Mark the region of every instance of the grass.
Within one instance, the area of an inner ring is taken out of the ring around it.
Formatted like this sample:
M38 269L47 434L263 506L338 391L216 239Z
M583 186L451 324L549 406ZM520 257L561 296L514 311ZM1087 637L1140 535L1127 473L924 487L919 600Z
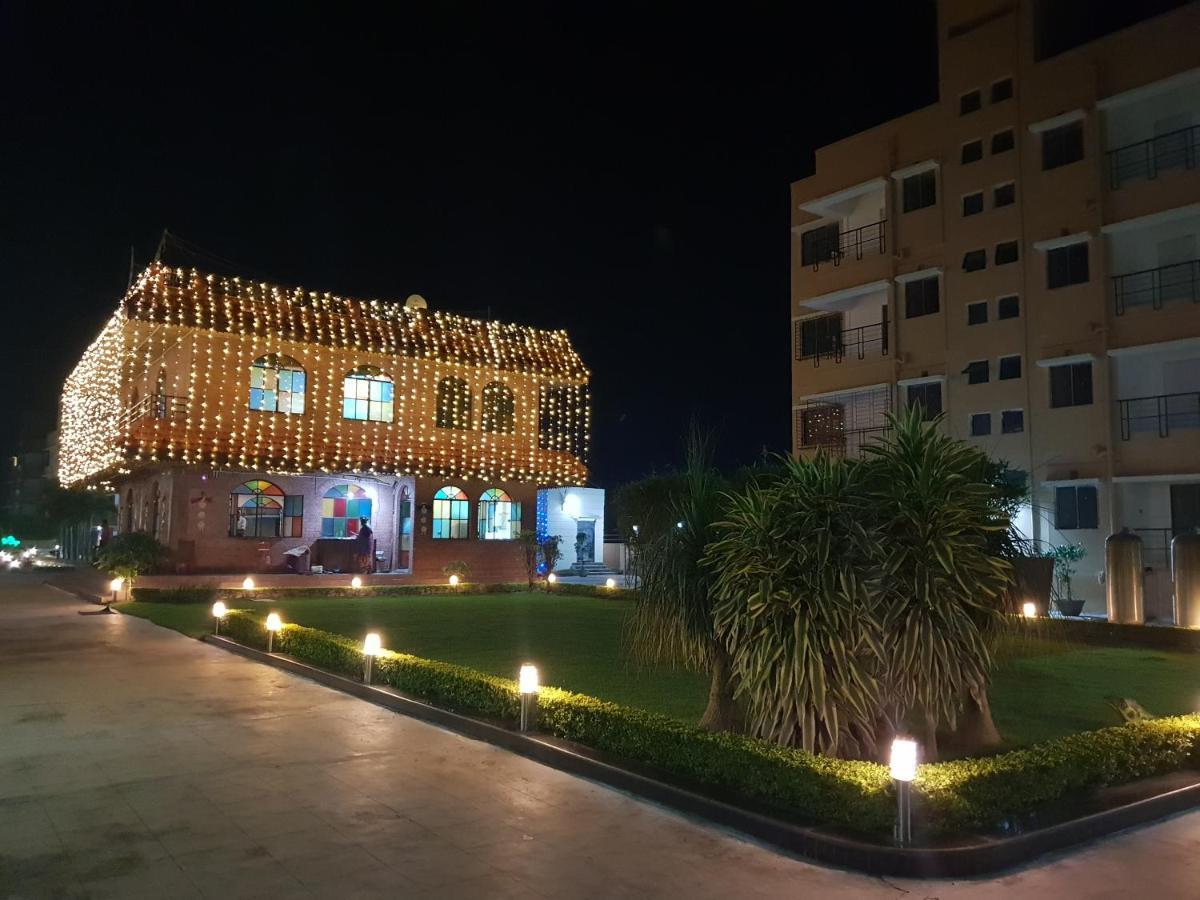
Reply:
M496 595L432 596L281 600L270 604L246 602L231 605L279 611L285 620L357 638L378 630L386 647L513 678L521 662L536 662L545 683L693 722L699 719L707 698L707 677L678 671L636 671L624 661L620 632L629 607L626 600L530 593ZM995 721L1008 746L1013 747L1120 723L1118 715L1107 703L1110 698L1132 698L1154 715L1172 715L1200 709L1200 655L1078 645L1015 637L1000 646L990 698ZM207 605L127 603L117 608L195 637L213 627Z

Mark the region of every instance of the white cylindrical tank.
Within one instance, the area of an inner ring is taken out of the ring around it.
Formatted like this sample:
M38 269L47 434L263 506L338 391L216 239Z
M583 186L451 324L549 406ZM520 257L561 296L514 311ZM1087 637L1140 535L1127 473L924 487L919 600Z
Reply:
M1110 536L1105 542L1107 610L1109 622L1144 625L1144 598L1142 540L1127 528Z
M1174 617L1176 626L1191 628L1200 628L1200 532L1178 534L1171 543L1172 575L1174 593Z

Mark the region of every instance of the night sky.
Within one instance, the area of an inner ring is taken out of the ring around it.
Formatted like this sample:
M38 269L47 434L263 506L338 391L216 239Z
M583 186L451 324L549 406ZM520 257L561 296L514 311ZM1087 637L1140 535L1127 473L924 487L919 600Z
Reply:
M605 488L677 462L690 418L718 430L721 462L730 466L788 446L789 435L788 183L812 172L812 149L936 99L934 4L897 2L868 14L869 4L774 4L725 8L737 17L703 18L699 6L579 6L591 15L442 3L384 19L362 7L325 4L310 14L191 3L134 7L0 3L3 123L0 127L0 294L3 298L1 450L53 426L60 384L126 289L131 245L139 268L149 261L164 228L236 265L227 270L288 285L401 301L415 291L440 308L569 331L594 377L593 476ZM167 259L206 268L203 257Z

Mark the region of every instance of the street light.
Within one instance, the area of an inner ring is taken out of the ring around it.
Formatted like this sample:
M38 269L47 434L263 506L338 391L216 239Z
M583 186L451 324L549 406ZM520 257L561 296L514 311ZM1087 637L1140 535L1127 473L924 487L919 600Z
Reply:
M273 612L268 615L266 622L266 628L268 632L268 653L273 653L273 646L274 634L282 629L282 622L280 616Z
M911 782L915 777L917 765L917 741L906 737L896 737L891 745L890 774L896 784L897 796L897 816L895 828L895 838L898 845L903 847L911 844Z
M364 662L364 683L370 685L372 680L373 658L379 654L381 649L381 639L379 634L375 633L368 633L365 637L363 646Z
M1024 618L1035 618L1037 613L1035 603L1026 601L1023 605L1022 610Z
M219 629L221 621L227 613L227 606L221 601L216 601L212 607L212 615L215 621L214 634L219 635Z
M519 671L518 686L520 697L520 731L529 732L536 725L537 705L537 695L539 688L538 670L533 664L523 664Z

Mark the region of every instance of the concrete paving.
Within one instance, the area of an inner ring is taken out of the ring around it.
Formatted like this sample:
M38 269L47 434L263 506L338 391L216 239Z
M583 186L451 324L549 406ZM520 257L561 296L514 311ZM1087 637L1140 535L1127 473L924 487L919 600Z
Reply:
M396 714L130 617L76 614L86 606L26 575L0 575L0 898L21 897L630 897L832 897L879 898L1196 896L1200 882L1200 813L1184 815L996 879L924 883L876 878L814 865L640 800Z

